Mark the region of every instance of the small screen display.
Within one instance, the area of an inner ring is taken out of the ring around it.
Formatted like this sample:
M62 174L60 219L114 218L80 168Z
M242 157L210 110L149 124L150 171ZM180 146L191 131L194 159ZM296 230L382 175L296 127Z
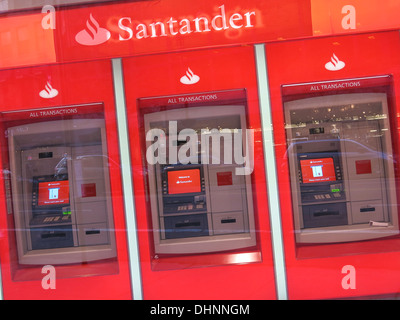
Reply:
M335 181L336 179L334 163L332 158L322 158L318 159L312 159L300 160L301 170L303 181L303 183L312 183L328 181Z
M64 180L62 181L52 181L40 182L38 186L38 205L41 206L46 205L65 204L69 204L69 180Z
M168 171L168 193L171 194L194 193L201 192L200 169L191 169L187 170Z

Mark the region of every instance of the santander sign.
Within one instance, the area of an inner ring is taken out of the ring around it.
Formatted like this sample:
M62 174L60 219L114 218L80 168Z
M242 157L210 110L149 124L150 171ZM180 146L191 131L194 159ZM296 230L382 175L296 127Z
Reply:
M75 39L80 44L89 46L96 45L103 43L109 40L112 34L106 29L100 27L97 21L93 17L91 13L90 16L86 23L86 28L82 30L76 34Z
M214 16L210 17L203 16L192 18L185 18L177 19L173 17L168 18L163 21L156 21L149 23L133 22L132 17L123 17L118 20L118 27L120 31L118 37L119 41L127 41L133 39L139 40L149 38L168 37L196 33L217 32L231 29L254 28L256 15L255 11L240 12L236 12L229 14L226 13L225 5L218 6L218 11ZM91 13L89 18L86 22L85 28L76 34L75 39L79 44L90 46L101 44L107 42L111 37L111 33L106 29L101 27Z

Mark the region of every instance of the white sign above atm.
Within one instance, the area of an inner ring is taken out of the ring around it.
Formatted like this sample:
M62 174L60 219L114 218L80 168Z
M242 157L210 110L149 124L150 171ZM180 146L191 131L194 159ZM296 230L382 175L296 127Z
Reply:
M327 81L321 82L294 84L283 85L282 88L283 95L289 95L300 94L313 93L338 90L347 90L363 88L381 86L385 86L390 84L390 76L386 75L381 76L371 77L348 79Z

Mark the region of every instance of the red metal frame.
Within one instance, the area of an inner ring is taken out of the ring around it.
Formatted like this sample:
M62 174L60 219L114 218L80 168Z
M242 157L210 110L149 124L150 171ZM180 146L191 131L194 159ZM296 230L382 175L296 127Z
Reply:
M391 74L393 81L391 87L386 79L383 83L371 83L367 81L358 89L351 88L333 91L335 93L379 91L388 93L392 120L392 132L398 132L397 115L399 106L395 99L400 76L392 67L400 65L400 58L394 53L400 50L400 40L397 32L390 32L299 41L267 45L267 59L269 67L270 86L276 156L277 161L282 224L287 271L288 294L290 299L319 299L341 297L376 295L397 292L399 276L399 252L396 252L400 242L400 237L388 239L337 244L296 246L294 238L294 229L288 163L285 156L286 146L283 111L283 100L289 98L288 93L297 94L296 99L302 93L301 97L317 95L310 92L310 85L296 88L282 88L283 85L358 78ZM346 290L340 285L344 275L341 271L345 265L354 265L356 272L356 290ZM329 71L324 68L325 63L329 61L333 53L347 64L344 69L337 71ZM394 150L398 150L398 136L394 135ZM329 90L318 94L333 94Z
M2 113L2 127L12 124L55 119L44 115L39 112L34 113L33 109L46 108L47 112L57 106L76 107L80 117L95 117L104 116L106 124L112 197L112 201L114 212L115 233L117 245L117 259L89 263L55 266L57 290L44 290L40 282L44 276L41 272L41 266L31 267L19 265L17 260L12 215L3 214L0 218L0 229L9 231L3 234L0 243L0 255L4 297L6 299L131 299L131 293L125 227L123 199L122 193L117 130L114 106L111 63L107 61L56 65L5 71L1 72L1 76L8 81L1 88L1 99L2 111L23 111L16 113ZM39 96L39 92L43 89L48 80L59 91L59 95L51 99L44 99ZM0 185L0 203L1 211L6 213L6 198L3 175ZM89 106L84 105L100 102L103 108ZM56 116L57 119L66 119L71 116ZM90 277L86 275L95 275Z
M132 166L134 171L134 180L140 250L140 258L142 265L143 290L145 299L214 299L275 299L275 289L266 192L260 125L260 120L253 50L251 47L243 48L234 48L210 50L126 59L123 62L124 68L131 149ZM256 250L246 251L169 257L158 263L169 265L169 271L153 271L154 263L152 259L152 237L147 230L152 230L148 220L150 213L146 200L146 189L141 150L138 146L142 144L141 136L143 129L140 123L140 111L136 99L158 96L211 93L209 92L246 88L249 128L255 129L256 153L255 168L253 174L253 195L258 225L257 229L259 246ZM200 76L200 81L192 85L184 85L179 82L180 77L185 74L188 67L196 74ZM246 264L239 264L242 258L259 260L258 255L262 255L262 261ZM140 73L144 77L136 77Z

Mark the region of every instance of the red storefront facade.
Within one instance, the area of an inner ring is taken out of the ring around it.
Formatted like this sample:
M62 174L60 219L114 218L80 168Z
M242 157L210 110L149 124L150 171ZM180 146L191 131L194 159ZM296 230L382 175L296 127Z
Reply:
M14 9L2 12L0 51L2 180L0 187L0 251L2 294L3 300L26 299L250 300L397 297L399 281L399 217L398 212L399 180L398 94L400 73L399 0L383 6L373 0L368 6L361 1L346 2L300 1L243 1L190 3L175 1L118 1Z

